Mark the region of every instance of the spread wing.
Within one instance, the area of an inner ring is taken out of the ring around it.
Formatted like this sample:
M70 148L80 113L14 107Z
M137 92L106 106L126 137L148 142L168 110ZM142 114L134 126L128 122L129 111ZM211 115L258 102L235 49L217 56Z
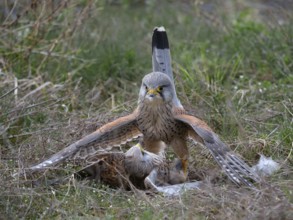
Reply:
M152 41L152 58L153 72L161 72L166 74L171 80L171 81L175 88L173 75L171 62L171 58L169 44L167 34L164 27L156 27L153 32ZM177 106L181 106L181 104L176 94L176 90L174 88L175 99L175 103Z
M142 135L138 128L136 124L136 114L135 112L127 116L119 118L103 126L96 131L86 136L53 155L48 159L36 165L29 168L30 171L34 171L41 170L46 168L51 167L67 159L72 158L84 158L88 156L94 155L100 148L105 147L120 145L130 141Z
M200 140L209 150L217 162L225 172L229 178L231 180L238 185L242 185L243 184L249 186L253 186L248 179L251 179L257 182L261 181L260 180L257 174L240 158L225 144L221 141L217 135L211 130L205 122L193 116L187 115L181 114L183 115L176 115L175 117L178 121L182 122L188 126L189 130L189 135L192 139L196 140Z

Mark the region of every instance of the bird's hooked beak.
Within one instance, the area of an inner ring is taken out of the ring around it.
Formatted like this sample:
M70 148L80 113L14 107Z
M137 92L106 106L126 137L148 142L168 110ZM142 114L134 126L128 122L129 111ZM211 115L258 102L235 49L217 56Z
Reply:
M153 97L159 94L160 93L156 90L158 89L149 89L147 92L148 95Z
M147 89L146 97L149 101L160 100L161 100L162 96L162 87L158 87L154 89L153 88Z

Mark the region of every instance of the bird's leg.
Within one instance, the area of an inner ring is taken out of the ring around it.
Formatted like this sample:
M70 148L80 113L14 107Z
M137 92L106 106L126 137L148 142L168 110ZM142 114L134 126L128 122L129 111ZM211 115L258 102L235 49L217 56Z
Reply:
M144 139L141 143L142 147L146 150L153 153L158 155L160 156L164 156L164 154L166 147L167 147L165 143L161 141L152 141L146 140Z
M187 178L188 172L188 159L184 159L180 158L181 159L182 167L183 172L186 178Z
M181 161L182 168L185 179L185 180L187 179L188 171L188 155L189 157L188 149L186 144L186 140L180 138L176 138L178 139L175 139L170 143L176 155L178 156Z

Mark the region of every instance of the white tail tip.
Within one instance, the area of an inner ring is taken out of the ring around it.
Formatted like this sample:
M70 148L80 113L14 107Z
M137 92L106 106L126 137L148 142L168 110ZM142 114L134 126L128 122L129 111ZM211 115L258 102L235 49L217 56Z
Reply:
M161 32L165 32L165 28L162 26L160 27L158 27L157 30Z

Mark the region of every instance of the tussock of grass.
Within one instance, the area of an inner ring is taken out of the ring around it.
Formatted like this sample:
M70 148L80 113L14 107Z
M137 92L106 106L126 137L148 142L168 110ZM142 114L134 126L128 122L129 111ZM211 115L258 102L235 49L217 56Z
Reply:
M97 217L111 219L163 219L184 218L207 219L288 219L292 216L293 180L292 170L293 116L292 90L293 80L292 45L293 33L290 1L275 2L226 1L220 5L212 1L179 3L175 1L158 3L154 1L114 1L83 1L75 0L58 3L54 1L43 1L33 4L28 1L6 1L0 5L5 12L0 20L0 208L3 219L28 218L90 218ZM126 191L75 179L71 175L70 165L64 166L58 170L25 179L12 178L11 174L20 168L26 167L43 159L116 117L130 112L135 108L140 81L143 75L151 71L151 30L157 25L164 25L167 29L171 46L176 85L179 97L189 111L208 122L229 146L240 154L251 164L255 164L259 153L272 157L281 164L281 170L267 179L268 185L259 186L257 191L236 187L219 174L219 170L207 151L197 145L190 143L190 174L194 178L205 178L207 183L203 189L186 193L179 198L168 198L139 191Z

